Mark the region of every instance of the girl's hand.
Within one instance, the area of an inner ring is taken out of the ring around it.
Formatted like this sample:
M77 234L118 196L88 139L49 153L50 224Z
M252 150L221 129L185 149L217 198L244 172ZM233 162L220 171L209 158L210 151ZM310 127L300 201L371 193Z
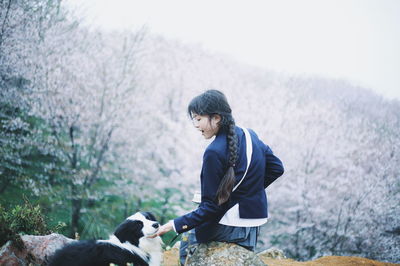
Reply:
M156 234L152 235L153 236L148 236L149 238L153 238L159 236L160 236L172 230L173 230L173 221L169 221L169 222L161 226L160 227Z

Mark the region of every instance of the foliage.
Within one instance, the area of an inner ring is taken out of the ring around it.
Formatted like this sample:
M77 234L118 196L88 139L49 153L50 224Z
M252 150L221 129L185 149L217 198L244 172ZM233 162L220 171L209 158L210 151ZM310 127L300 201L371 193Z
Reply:
M26 198L24 205L17 205L10 209L7 209L0 205L0 247L4 244L9 240L14 241L17 245L17 246L21 247L21 243L20 235L28 234L33 235L43 235L51 233L53 231L57 231L61 229L65 225L61 223L54 227L50 229L47 224L45 218L42 213L41 207L39 205L33 206Z
M7 103L0 101L0 140L1 144L0 151L0 174L2 178L0 182L0 192L3 193L7 190L20 188L21 189L29 190L34 194L38 195L50 184L54 184L59 181L56 177L55 169L62 169L62 163L53 151L47 148L51 140L49 133L49 129L44 120L32 115L29 115L27 111L19 107L15 107L11 106ZM57 172L61 174L62 170Z

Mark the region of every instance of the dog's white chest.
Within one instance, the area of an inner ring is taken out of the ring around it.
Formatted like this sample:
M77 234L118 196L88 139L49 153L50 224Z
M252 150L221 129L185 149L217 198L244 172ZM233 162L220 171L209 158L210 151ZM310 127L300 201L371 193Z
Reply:
M139 248L146 252L150 255L150 260L149 265L152 266L157 266L161 265L162 255L162 241L160 237L150 238L149 238L144 237L139 240Z

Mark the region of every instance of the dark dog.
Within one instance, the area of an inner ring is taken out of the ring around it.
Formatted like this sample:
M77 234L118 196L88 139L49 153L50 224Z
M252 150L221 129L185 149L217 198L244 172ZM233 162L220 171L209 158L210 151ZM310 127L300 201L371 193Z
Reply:
M128 218L117 227L113 235L111 235L109 240L89 240L75 241L56 251L50 259L49 266L97 266L108 265L112 263L120 265L125 265L128 263L133 263L133 265L141 265L160 266L162 255L162 241L160 237L148 238L148 236L155 234L159 228L159 224L151 213L147 212L138 212Z

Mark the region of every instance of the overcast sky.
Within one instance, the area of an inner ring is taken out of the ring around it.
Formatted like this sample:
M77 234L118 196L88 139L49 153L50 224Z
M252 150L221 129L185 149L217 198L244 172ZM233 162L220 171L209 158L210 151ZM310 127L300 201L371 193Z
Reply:
M178 39L184 42L200 43L204 48L230 55L240 61L251 64L289 73L302 74L316 74L320 76L347 79L358 85L369 88L390 99L400 99L400 0L226 0L142 0L66 0L67 4L78 8L80 13L86 17L86 22L107 29L137 29L145 23L150 32L159 33L167 37Z

